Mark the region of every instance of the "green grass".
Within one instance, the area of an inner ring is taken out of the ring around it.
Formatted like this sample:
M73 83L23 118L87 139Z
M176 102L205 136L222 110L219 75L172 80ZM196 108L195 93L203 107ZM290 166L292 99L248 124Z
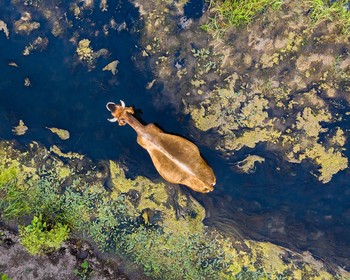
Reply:
M0 169L0 207L1 215L3 219L16 219L30 213L30 203L28 200L29 195L26 191L26 186L20 186L17 180L18 169L14 165L9 167Z
M213 0L210 0L209 9L210 13L213 15L210 19L208 23L202 26L203 29L209 31L213 31L216 33L222 34L228 28L234 26L238 26L245 25L249 23L256 17L264 12L268 7L277 8L281 6L281 1L275 0L276 1L266 0L250 0L246 1L242 0L221 0L217 1Z
M61 247L62 243L67 239L69 234L69 230L68 226L59 223L51 225L44 221L42 215L38 217L35 215L30 225L24 226L19 227L20 242L26 249L30 254L35 255L41 255L45 253L57 250Z
M327 0L311 0L309 2L311 10L310 15L311 20L317 25L322 22L325 21L337 22L339 25L342 33L346 34L350 34L350 11L347 10L349 4L348 0L339 0L332 3Z
M278 9L283 2L279 0L274 1L266 0L250 0L246 1L242 0L209 0L209 11L211 16L206 24L202 25L202 29L213 33L215 36L224 34L227 29L233 26L240 26L248 24L257 17L264 12L270 7L273 9ZM313 23L316 25L324 21L337 22L343 34L350 34L350 16L348 0L340 0L332 2L328 0L309 0L308 3L310 7L309 15Z

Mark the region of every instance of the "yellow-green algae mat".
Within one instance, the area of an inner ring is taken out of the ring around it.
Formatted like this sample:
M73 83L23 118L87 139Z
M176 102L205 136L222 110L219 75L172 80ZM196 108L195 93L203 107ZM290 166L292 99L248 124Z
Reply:
M77 157L61 152L57 155L54 149L50 151L38 143L34 142L25 147L9 141L0 141L0 178L10 167L18 170L17 177L18 185L27 191L31 188L35 188L37 182L44 173L53 185L74 185L76 193L85 192L92 194L98 202L91 211L79 212L81 209L69 209L74 212L85 213L77 217L87 224L87 235L93 237L97 219L102 219L99 215L104 212L100 209L108 205L124 204L128 212L125 214L135 228L131 228L122 238L117 237L121 244L125 245L124 250L118 249L118 245L113 249L142 266L146 274L156 279L193 279L197 277L205 279L233 279L250 275L256 279L305 279L334 279L335 276L327 272L323 263L314 259L308 252L297 253L285 248L266 242L258 242L241 238L225 237L213 228L209 228L204 225L205 209L193 198L180 192L177 196L173 195L175 186L167 186L164 182L155 183L148 179L140 176L134 179L127 178L123 170L117 163L112 161L100 163L100 166L107 166L106 170L99 168L90 160L81 156ZM348 273L339 268L337 273L340 280L350 276ZM112 184L112 190L106 191L103 185L108 176ZM175 207L184 209L184 215L177 217ZM104 224L107 230L110 222L105 216ZM107 216L111 215L112 219L120 219L112 213L103 214ZM69 191L66 186L57 197L65 195L64 190ZM159 219L153 218L157 212ZM96 239L97 245L102 245ZM212 269L206 271L207 266ZM72 228L74 234L74 224Z

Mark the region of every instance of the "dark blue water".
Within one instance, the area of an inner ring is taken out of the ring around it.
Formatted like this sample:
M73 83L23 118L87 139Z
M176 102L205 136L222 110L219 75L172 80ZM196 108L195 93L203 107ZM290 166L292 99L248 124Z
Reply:
M198 19L202 16L204 8L205 1L203 0L190 0L184 7L184 13L187 18Z
M66 30L62 36L56 39L50 32L52 22L45 21L39 13L33 11L32 16L42 24L40 29L32 32L29 36L16 34L13 29L13 22L21 16L8 0L1 7L0 19L8 23L10 31L10 40L0 31L0 138L15 139L23 143L38 141L48 146L55 144L60 146L62 150L82 153L96 160L109 159L123 161L128 167L130 176L142 175L159 179L148 155L136 142L136 133L129 127L120 127L107 121L110 116L104 105L109 101L118 102L121 98L128 105L140 110L137 115L146 123L154 122L167 132L181 135L198 144L203 155L214 169L217 177L217 186L213 193L206 195L190 192L207 208L208 216L205 221L209 225L214 225L228 232L259 240L268 240L298 250L309 250L317 257L339 264L350 270L350 191L348 171L339 172L329 184L321 184L310 172L310 164L287 164L279 155L267 151L265 145L259 145L253 150L243 149L229 159L225 159L216 151L204 145L206 139L213 136L196 131L188 121L188 117L168 106L155 106L153 96L145 90L146 84L153 79L151 72L141 72L135 67L134 56L138 50L140 22L138 12L128 1L109 1L109 11L103 13L96 9L89 17L91 21L79 21L67 13L68 20L72 21L73 27ZM95 51L105 47L110 53L110 57L97 59L95 68L89 71L86 65L78 64L75 55L76 48L69 40L76 30L80 35L80 39L87 38L92 41L91 46ZM254 174L246 175L237 173L233 168L235 162L243 159L248 152L265 157L265 163L259 166ZM50 40L47 50L23 56L22 51L36 36L45 36ZM125 21L128 29L123 31L110 30L110 35L96 34L113 17L118 24ZM63 141L44 127L56 127L69 130L72 136L69 140ZM24 136L14 136L11 131L21 118L30 129ZM103 72L102 67L116 59L120 61L118 74L114 76L109 72ZM199 3L185 9L189 16L196 17ZM340 125L345 129L350 129L349 120L345 119ZM31 87L26 87L22 84L27 76L31 82ZM8 66L11 61L17 62L19 68ZM59 6L62 11L67 3Z

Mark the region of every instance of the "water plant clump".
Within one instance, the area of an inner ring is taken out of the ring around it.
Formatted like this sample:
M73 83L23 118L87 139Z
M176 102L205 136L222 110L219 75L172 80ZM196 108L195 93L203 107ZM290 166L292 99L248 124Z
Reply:
M57 250L61 247L63 242L68 238L69 233L69 229L67 225L63 225L59 223L52 225L43 220L42 214L38 216L34 216L30 225L19 227L19 234L21 239L21 243L27 250L30 254L35 255L39 255L45 252L49 252Z

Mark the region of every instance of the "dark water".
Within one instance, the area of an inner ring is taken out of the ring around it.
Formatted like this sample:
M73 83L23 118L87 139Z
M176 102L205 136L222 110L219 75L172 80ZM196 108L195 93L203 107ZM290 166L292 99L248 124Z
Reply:
M189 1L184 7L184 13L187 18L197 19L201 17L202 16L205 2L204 0L191 0L193 1Z
M109 1L108 12L101 13L97 8L89 18L97 25L91 27L91 22L75 20L68 12L67 17L79 31L80 39L87 38L92 41L91 45L93 49L107 48L111 55L106 59L98 58L95 67L90 72L86 66L76 63L75 53L76 47L68 41L73 35L74 28L66 30L60 39L50 34L51 25L37 13L32 14L34 20L39 20L42 25L40 29L32 32L29 36L16 34L13 29L13 21L20 18L18 11L11 6L10 1L5 1L1 8L0 19L7 23L10 30L10 39L6 39L4 33L0 31L0 137L7 139L16 139L23 143L35 140L49 146L55 144L60 146L63 151L72 151L82 153L96 160L113 159L125 162L129 169L130 176L142 175L152 178L159 178L146 151L137 145L135 132L129 127L120 127L107 121L110 116L104 105L109 101L124 100L126 104L142 110L139 115L145 123L155 122L167 132L182 135L198 144L203 155L213 168L217 176L217 186L213 193L206 195L190 192L206 207L208 214L206 223L236 234L240 233L248 238L271 241L298 250L311 251L316 257L334 262L350 270L350 191L348 171L339 172L330 183L325 185L318 182L314 176L310 174L311 166L307 164L293 164L283 161L279 156L267 151L265 145L258 145L256 149L243 149L228 160L221 157L219 153L204 146L195 138L190 136L193 129L187 118L169 107L154 106L154 100L144 86L153 79L150 73L140 72L134 65L133 55L138 51L139 29L142 24L138 20L138 11L127 1ZM243 159L248 152L265 157L265 163L258 166L254 174L246 175L240 174L233 170L234 163ZM47 50L23 56L22 51L36 36L45 36L50 40ZM128 30L119 31L113 30L108 37L100 34L95 37L93 31L99 30L112 16L119 25L125 20ZM44 127L56 127L69 130L72 137L66 141L61 140ZM24 136L14 136L11 131L12 127L17 125L21 118L30 129ZM115 59L120 61L118 74L114 76L109 72L100 71L104 66ZM198 6L190 6L187 11L195 19L199 10ZM26 76L30 79L32 85L28 88L23 85ZM350 129L349 120L345 119L341 125L345 129ZM18 64L18 68L7 66L12 60ZM346 154L349 149L348 142Z

